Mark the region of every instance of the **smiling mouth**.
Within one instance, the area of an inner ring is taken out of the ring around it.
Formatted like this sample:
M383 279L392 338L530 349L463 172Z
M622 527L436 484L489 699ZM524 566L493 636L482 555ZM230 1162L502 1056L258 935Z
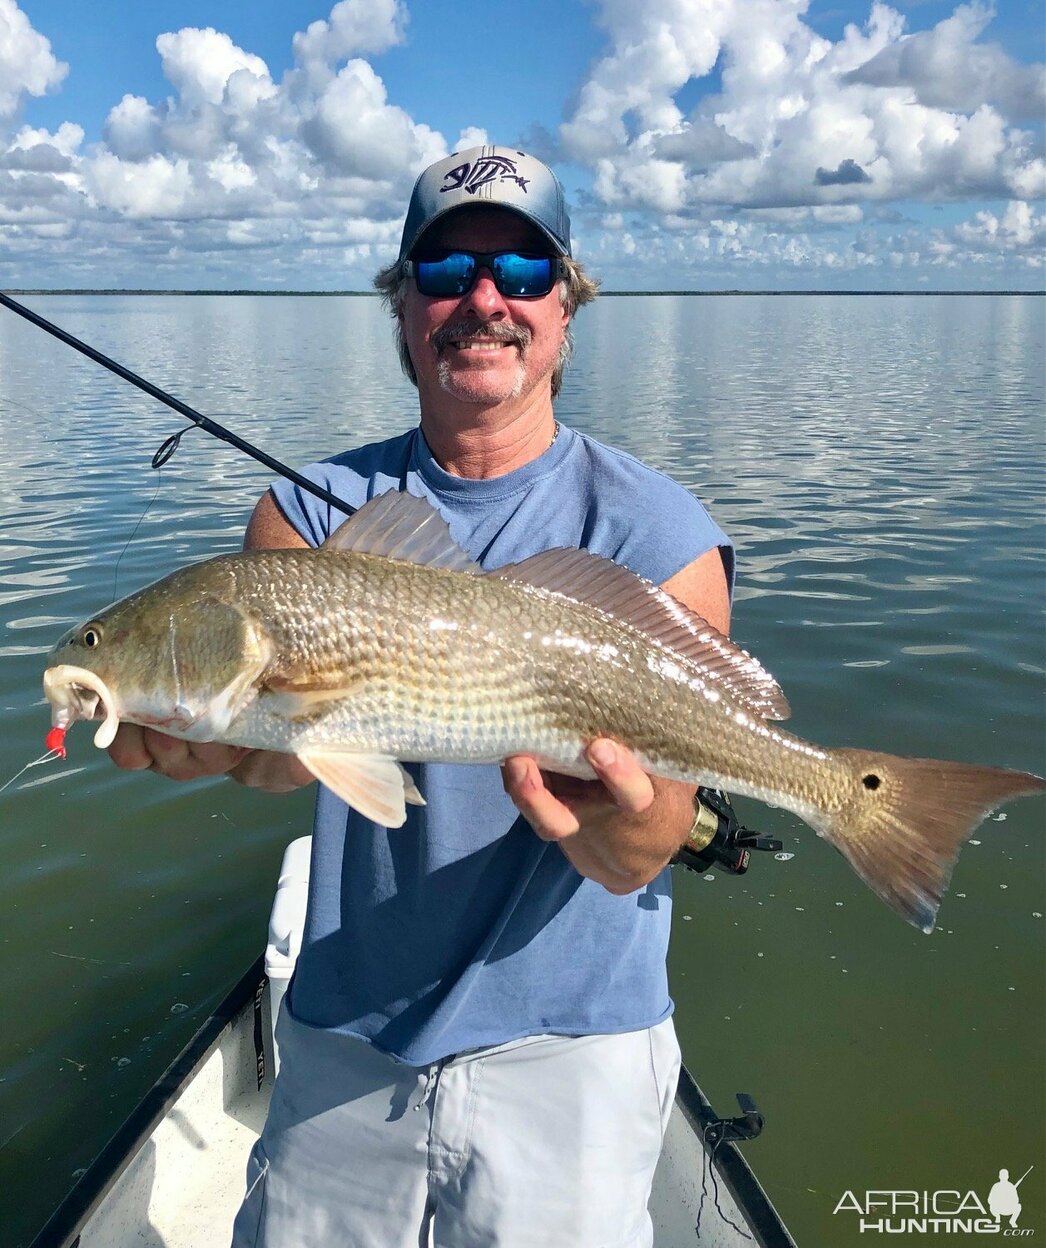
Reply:
M498 351L514 344L501 341L486 339L460 339L451 341L449 345L459 351L488 352Z
M521 327L496 321L485 323L459 320L455 323L443 326L433 335L432 342L438 354L442 355L449 348L464 353L494 353L506 348L514 348L522 355L530 344L530 334Z

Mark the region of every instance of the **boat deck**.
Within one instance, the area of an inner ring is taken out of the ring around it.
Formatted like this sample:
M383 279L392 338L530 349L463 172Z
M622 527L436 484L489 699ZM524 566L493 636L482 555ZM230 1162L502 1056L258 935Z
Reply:
M205 1028L156 1087L152 1105L144 1105L94 1164L37 1238L32 1248L220 1248L230 1242L232 1223L243 1195L246 1157L263 1124L272 1084L271 1032L268 995L260 966L255 966ZM684 1070L650 1203L657 1248L685 1248L697 1244L711 1248L795 1248L741 1155L731 1144L717 1150L715 1200L710 1166L702 1140L702 1119L711 1120L711 1109ZM259 1062L259 1040L265 1059Z

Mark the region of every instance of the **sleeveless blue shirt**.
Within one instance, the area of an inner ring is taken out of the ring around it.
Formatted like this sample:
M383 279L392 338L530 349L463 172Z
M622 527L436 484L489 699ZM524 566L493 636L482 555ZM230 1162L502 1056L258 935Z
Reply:
M389 830L366 820L321 785L317 796L306 929L288 998L293 1014L303 1022L360 1036L399 1060L420 1066L463 1051L543 1033L576 1035L628 1031L652 1026L672 1013L665 966L670 924L671 896L668 868L642 890L622 897L579 875L556 845L539 840L504 793L500 769L492 765L407 765L428 805L409 807L405 826ZM710 548L719 546L731 584L734 554L729 540L687 490L633 458L563 426L543 456L499 478L476 480L452 477L435 461L420 429L345 453L305 469L304 474L355 508L392 488L430 499L448 521L454 539L487 570L557 547L587 548L661 584ZM345 516L286 480L271 487L283 515L310 545L319 545Z

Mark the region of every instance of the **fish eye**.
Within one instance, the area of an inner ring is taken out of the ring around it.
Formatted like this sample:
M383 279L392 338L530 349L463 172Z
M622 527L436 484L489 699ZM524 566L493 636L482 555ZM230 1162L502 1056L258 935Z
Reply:
M96 623L92 623L85 626L82 632L80 640L85 647L89 649L97 648L101 644L102 634L101 626Z

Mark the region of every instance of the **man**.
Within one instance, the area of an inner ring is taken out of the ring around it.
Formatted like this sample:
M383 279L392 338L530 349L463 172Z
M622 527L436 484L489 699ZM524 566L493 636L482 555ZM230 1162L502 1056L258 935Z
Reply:
M544 774L532 758L510 758L503 767L411 766L428 805L411 808L406 826L392 831L371 823L319 788L306 934L279 1031L282 1065L265 1131L250 1160L247 1197L236 1222L235 1248L354 1245L522 1246L647 1246L652 1235L646 1204L679 1069L665 970L670 904L666 867L693 822L693 788L647 776L622 746L605 739L586 748L598 780L585 782ZM458 153L423 172L410 199L398 260L375 279L395 317L402 364L420 394L420 424L402 436L342 454L305 471L354 507L393 488L428 498L444 515L457 542L488 569L556 546L586 547L656 581L725 633L729 622L730 543L688 492L634 460L557 424L552 407L569 351L571 315L596 292L573 256L561 184L542 162L509 148L484 147ZM240 782L280 792L312 780L290 757L187 743L125 725L110 751L118 763L184 778L227 771ZM279 481L259 502L246 533L248 549L318 545L344 518L293 485Z
M1008 1217L1010 1229L1017 1229L1017 1221L1022 1209L1019 1193L1017 1189L1024 1176L1016 1184L1010 1183L1008 1169L1004 1168L999 1171L999 1179L991 1188L988 1199L989 1210L999 1226L1003 1217Z

